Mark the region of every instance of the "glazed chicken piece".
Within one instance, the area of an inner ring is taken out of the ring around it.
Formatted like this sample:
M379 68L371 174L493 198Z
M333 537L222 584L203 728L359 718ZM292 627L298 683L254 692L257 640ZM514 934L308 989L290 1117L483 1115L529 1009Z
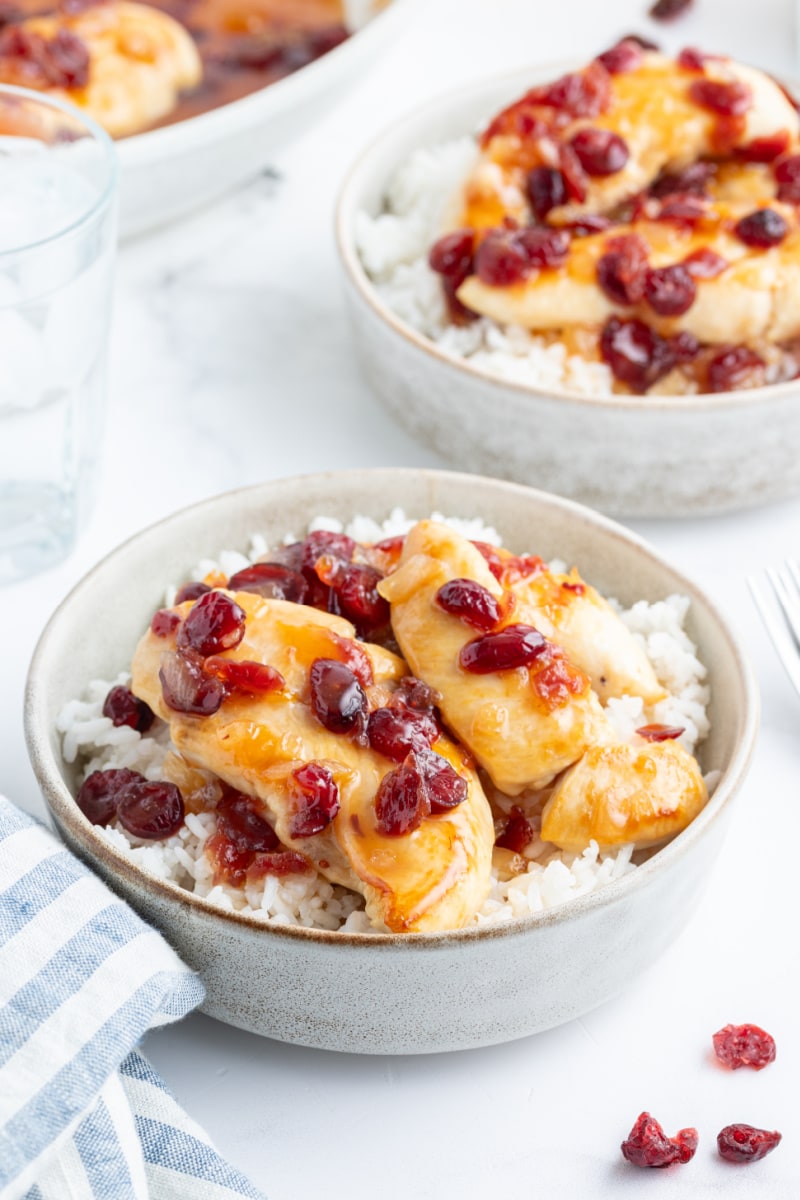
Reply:
M244 639L218 659L267 664L281 673L284 685L260 695L231 694L212 715L198 716L176 711L166 703L159 672L177 643L175 633L157 637L150 629L140 642L132 666L132 690L169 724L174 746L188 762L211 772L232 787L259 799L283 845L301 853L325 877L364 895L370 920L395 932L426 931L464 927L481 905L489 889L493 828L488 802L465 753L442 733L431 746L466 783L466 797L455 807L423 818L416 828L399 836L384 832L376 815L376 793L397 764L347 733L330 732L311 707L310 670L316 660L343 662L363 677L370 711L387 705L407 671L404 661L378 646L354 641L354 627L343 618L301 605L240 592L234 598L246 616ZM305 803L302 769L308 763L329 773L338 790L339 811L322 830L305 835L296 823ZM174 610L184 618L193 606L189 600Z
M73 13L34 17L0 31L0 81L37 89L70 101L104 127L112 136L121 137L142 131L171 112L181 93L199 85L203 72L198 50L188 32L167 13L132 0L108 0Z
M461 196L459 217L454 209L454 223L477 229L496 227L508 216L524 224L543 217L556 224L568 222L585 213L604 213L648 186L664 171L678 172L701 157L725 155L761 139L785 134L787 149L800 137L800 117L779 86L762 72L720 56L681 57L678 61L628 44L614 64L608 55L552 84L532 89L491 121L482 138L480 156ZM538 198L528 174L536 168L560 169L566 184L563 198L558 192ZM721 120L726 103L736 110L733 119Z
M567 851L579 853L594 839L602 850L615 849L632 843L637 850L657 846L683 830L703 808L709 798L698 762L675 741L649 743L637 737L636 744L620 743L590 748L578 763L564 774L543 810L541 837Z
M480 631L436 603L440 589L453 580L466 579L479 584L503 606L508 599L477 547L449 527L430 521L421 521L407 534L398 569L379 584L379 592L390 602L393 631L411 670L441 694L440 708L448 725L487 772L498 790L513 796L530 787L541 787L582 756L589 745L608 734L606 719L589 680L550 642L530 665L474 675L458 664L464 648L478 638ZM536 624L536 611L519 598L496 629Z
M533 622L539 631L562 648L572 663L589 676L593 688L604 705L610 698L625 695L640 696L647 706L665 698L667 693L659 682L643 648L605 599L573 569L569 574L553 573L535 559L531 573L516 571L514 557L501 552L499 557L510 563L508 577L503 579L513 595L535 615Z

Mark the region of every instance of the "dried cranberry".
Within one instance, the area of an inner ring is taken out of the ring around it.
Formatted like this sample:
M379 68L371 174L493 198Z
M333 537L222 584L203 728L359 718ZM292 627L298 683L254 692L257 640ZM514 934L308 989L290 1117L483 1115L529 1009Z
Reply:
M674 1139L667 1138L659 1122L648 1113L643 1111L638 1117L628 1137L621 1145L622 1156L629 1162L638 1167L661 1168L677 1163L687 1163L694 1156L698 1143L697 1131L691 1127L679 1131Z
M777 197L780 201L791 204L800 204L800 155L794 155L777 161L773 169L776 181L778 185Z
M597 276L600 287L612 302L621 306L629 306L638 303L644 296L647 272L647 246L637 234L628 234L609 239L606 245L606 251L597 263Z
M701 161L692 164L683 171L676 173L664 173L649 187L649 195L660 199L676 193L690 194L701 194L705 192L709 182L716 172L715 164Z
M383 577L379 571L368 565L355 564L345 567L338 579L336 586L342 613L353 622L359 634L364 635L388 624L390 619L390 608L388 602L377 592L377 586Z
M203 663L205 673L216 677L224 682L230 690L252 696L283 689L285 685L285 678L272 666L255 661L230 659L217 656L210 656Z
M550 711L569 702L573 696L579 695L588 689L589 683L588 678L577 668L570 663L562 649L551 644L546 651L531 667L531 685L540 699Z
M136 838L156 840L170 837L182 826L184 818L184 805L182 796L176 785L164 781L154 782L143 780L135 780L125 785L118 794L117 813L120 824Z
M470 229L460 229L442 237L433 245L429 253L429 265L434 272L452 281L457 288L472 273L474 253L474 232Z
M691 7L692 0L657 0L649 11L649 15L652 19L659 20L671 20L684 13L687 9Z
M526 181L526 193L533 213L538 220L544 220L553 209L566 203L567 199L566 183L562 174L556 167L538 166L529 171Z
M266 875L272 875L281 877L293 874L302 874L311 871L311 865L303 855L291 850L284 850L273 852L262 852L255 855L247 868L246 875L249 880L259 879Z
M329 769L321 764L311 762L293 771L292 776L298 786L300 794L296 802L296 808L290 822L290 833L293 838L304 838L314 836L326 828L339 812L340 806L338 787Z
M611 75L627 73L634 71L641 65L643 58L642 46L631 38L624 38L617 43L607 51L597 57Z
M688 255L683 261L683 266L693 279L712 279L720 275L729 265L728 261L719 254L708 248L701 248Z
M282 566L298 573L302 570L303 565L304 543L300 542L294 542L274 548L269 551L269 564Z
M668 339L669 352L674 359L676 364L684 364L690 362L699 354L701 347L696 337L687 330L683 330L674 336Z
M458 326L464 326L478 319L480 314L469 308L459 299L457 293L458 287L452 279L443 278L441 284L449 319L454 324Z
M181 623L181 617L176 613L167 609L157 610L152 619L150 626L151 631L156 637L165 638L172 635Z
M760 163L771 163L786 153L792 140L787 130L781 130L776 133L754 139L746 145L738 148L737 157L744 161Z
M613 222L609 217L593 214L586 214L566 224L561 227L578 237L591 236L605 231L613 226Z
M441 695L427 684L413 676L409 675L402 678L392 699L392 705L397 700L400 704L417 712L432 713L434 709L441 699Z
M118 797L123 788L132 783L144 781L144 777L139 773L125 769L96 770L87 777L77 795L76 802L83 813L92 824L106 826L116 817Z
M531 226L519 231L518 236L531 264L538 268L556 268L562 266L568 258L570 242L569 234L563 230Z
M366 721L367 709L367 699L362 687L353 671L345 664L337 660L318 658L312 664L310 670L311 704L313 712L322 725L331 732L342 734L359 730Z
M333 559L342 564L347 564L351 562L357 545L354 540L346 535L329 531L319 530L309 534L303 543L302 558L302 566L307 571L313 571L319 559L324 557Z
M475 259L475 270L481 281L489 286L509 286L523 281L528 278L533 269L532 265L524 245L520 240L518 231L497 229L489 232L479 245Z
M104 702L102 712L105 717L110 718L115 727L128 726L144 734L152 725L156 715L144 701L137 698L127 687L117 686L110 690Z
M649 270L646 277L645 298L650 307L659 315L668 317L677 316L687 312L696 299L697 289L693 278L683 265L676 264L670 266Z
M778 245L784 240L789 231L788 224L781 214L771 208L762 208L740 219L735 227L735 235L748 246L765 249Z
M515 624L495 633L489 633L466 644L460 652L459 661L461 668L473 674L487 674L529 666L547 649L548 643L538 630L525 624Z
M710 391L715 393L739 389L747 385L754 375L761 372L765 366L764 359L744 345L723 348L708 363L708 386Z
M690 229L695 227L708 217L708 201L703 197L693 193L674 193L669 195L661 202L656 219L662 222L670 223L682 228Z
M596 116L607 108L611 99L611 89L608 71L601 62L595 61L579 73L570 73L548 85L534 89L528 94L528 98L535 103L561 111L574 118L586 117L590 118Z
M747 1124L739 1123L724 1127L717 1136L718 1154L726 1161L737 1164L743 1164L760 1160L776 1148L782 1139L780 1132L760 1129Z
M713 1035L713 1043L715 1054L719 1060L734 1070L744 1067L760 1070L776 1059L776 1045L771 1035L756 1025L746 1024L736 1026L729 1024Z
M577 203L584 203L588 192L588 177L574 148L568 143L562 143L559 149L559 165L565 184L568 198Z
M402 762L411 750L421 746L430 746L437 740L440 731L436 722L428 713L414 710L403 706L378 708L370 714L367 729L369 744L375 751L396 762Z
M495 840L497 846L519 854L530 844L534 836L533 828L521 809L514 806L503 833Z
M256 811L259 804L259 800L233 789L227 789L217 808L217 828L235 847L239 851L273 851L280 845L277 834L271 825Z
M31 64L43 83L65 88L85 87L89 79L90 58L86 44L72 32L62 28L50 39L19 25L9 25L0 32L0 58L13 58Z
M612 316L602 331L600 345L602 357L611 369L614 377L641 395L672 368L675 360L669 342L640 320L622 320Z
M185 583L176 594L174 603L178 605L188 601L195 601L201 596L211 591L211 587L207 584L199 581Z
M405 761L382 778L375 800L376 826L378 832L387 836L403 836L418 828L430 811L429 800L421 775L410 755Z
M445 758L427 747L417 747L411 753L409 757L413 759L420 774L430 810L434 814L441 814L458 806L466 799L468 792L467 782L451 765Z
M626 142L618 135L608 130L596 128L583 128L574 135L570 143L584 170L591 176L607 176L618 172L623 169L629 158L629 151Z
M175 711L191 715L209 716L217 712L227 694L227 688L221 680L205 673L201 656L188 652L177 653L168 652L162 656L159 674L163 698L166 705Z
M471 579L454 579L443 585L436 594L435 603L446 612L455 616L474 628L489 631L499 622L501 614L497 599L482 585Z
M676 61L678 66L685 70L694 71L704 71L706 62L718 60L721 56L705 52L695 47L686 47L678 55Z
M636 730L636 733L645 740L657 743L680 738L685 731L684 727L673 727L657 723L653 723L641 727Z
M727 82L709 79L701 79L693 82L689 89L690 98L703 108L723 116L741 116L753 106L753 90L747 84L737 80Z
M192 650L204 657L235 648L244 638L246 617L243 609L232 599L220 591L211 591L200 597L186 616L179 631L177 641L178 648Z
M489 567L492 573L498 580L502 577L504 569L504 562L494 546L488 543L475 540L472 543L479 551Z
M235 592L241 591L256 594L265 598L282 600L300 604L304 603L308 593L308 584L301 573L274 561L255 564L236 573L228 581L228 590Z

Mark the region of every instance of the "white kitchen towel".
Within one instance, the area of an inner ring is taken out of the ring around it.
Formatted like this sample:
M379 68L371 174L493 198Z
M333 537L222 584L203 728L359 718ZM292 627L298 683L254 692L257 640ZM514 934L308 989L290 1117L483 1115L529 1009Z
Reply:
M148 1029L180 1019L203 1001L203 986L167 943L39 824L0 795L0 1200L233 1200L239 1196L263 1200L262 1194L216 1153L203 1131L190 1120L135 1048Z

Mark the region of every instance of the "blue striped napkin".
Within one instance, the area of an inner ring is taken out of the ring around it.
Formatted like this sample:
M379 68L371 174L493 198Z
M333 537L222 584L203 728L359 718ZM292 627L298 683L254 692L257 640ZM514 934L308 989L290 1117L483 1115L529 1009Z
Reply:
M182 1110L135 1047L148 1029L180 1019L203 1001L203 986L158 933L144 923L46 830L0 795L0 1200L234 1200L241 1197L263 1200L262 1194L216 1153L205 1134Z

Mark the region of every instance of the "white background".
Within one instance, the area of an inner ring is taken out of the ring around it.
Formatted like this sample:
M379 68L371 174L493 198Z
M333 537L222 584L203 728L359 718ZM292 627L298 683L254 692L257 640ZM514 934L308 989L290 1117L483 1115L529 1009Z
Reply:
M636 523L635 527L712 594L744 632L763 691L764 714L758 753L706 898L677 944L624 997L556 1031L507 1046L435 1058L357 1058L282 1046L197 1016L146 1039L145 1051L220 1148L275 1200L325 1196L338 1200L462 1200L477 1197L797 1197L800 1193L800 1065L796 853L800 819L800 705L757 623L743 577L800 550L800 502L710 520ZM207 213L123 248L118 266L108 424L100 504L75 554L58 569L0 592L0 789L34 812L43 809L24 749L21 715L25 671L39 630L64 593L95 561L130 533L180 506L229 488L299 471L365 465L437 465L437 457L412 441L383 415L357 373L343 310L331 228L336 188L353 155L385 122L439 91L507 68L595 53L631 29L657 37L672 49L688 43L735 54L789 76L794 66L793 4L786 0L695 0L694 13L666 29L644 19L645 0L428 0L407 32L340 106L275 164L279 178L264 177ZM644 1107L668 1128L696 1124L702 1140L693 1164L665 1172L636 1172L621 1161L618 1145ZM775 1033L778 1061L764 1072L723 1072L709 1059L711 1033L727 1022L756 1021ZM715 1159L717 1129L734 1120L783 1130L784 1144L766 1161L737 1170Z

